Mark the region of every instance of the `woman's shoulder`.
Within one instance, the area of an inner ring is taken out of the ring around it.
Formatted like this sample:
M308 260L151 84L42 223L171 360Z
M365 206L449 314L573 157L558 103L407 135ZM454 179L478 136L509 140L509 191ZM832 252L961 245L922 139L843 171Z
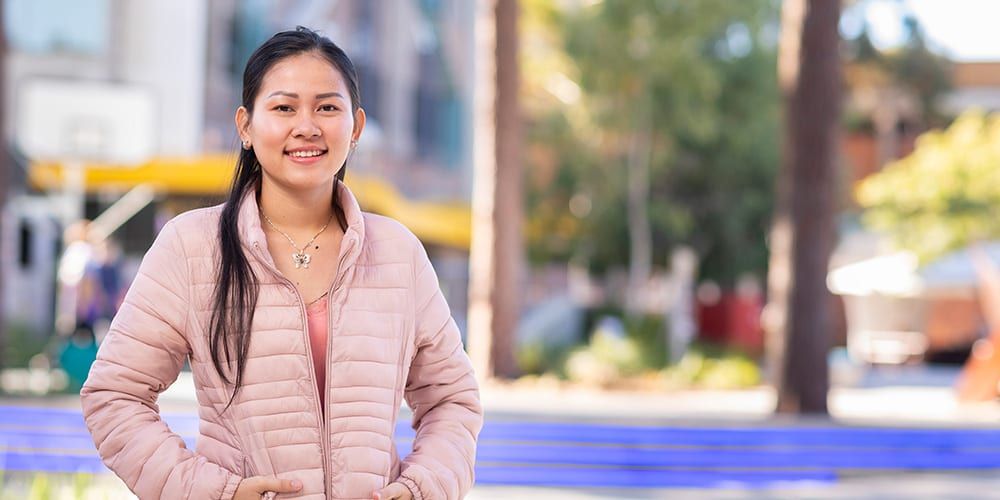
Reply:
M366 247L373 249L380 254L391 254L401 257L411 257L418 248L422 250L423 245L410 229L394 218L367 212L363 212L364 219Z
M157 239L177 239L169 243L182 247L187 255L196 254L211 248L217 240L218 224L223 205L193 209L179 214L170 219L164 226Z

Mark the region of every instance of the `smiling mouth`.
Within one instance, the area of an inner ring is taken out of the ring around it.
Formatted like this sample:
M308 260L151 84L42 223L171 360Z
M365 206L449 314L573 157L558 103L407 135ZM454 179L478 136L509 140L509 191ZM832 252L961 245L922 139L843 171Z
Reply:
M320 156L327 152L323 150L309 150L307 151L294 151L286 152L285 154L295 158L310 158Z

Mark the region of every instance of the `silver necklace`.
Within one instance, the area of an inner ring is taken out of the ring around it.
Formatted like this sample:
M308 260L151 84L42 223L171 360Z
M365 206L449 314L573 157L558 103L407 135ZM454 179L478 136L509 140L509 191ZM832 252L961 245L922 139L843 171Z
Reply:
M269 225L285 237L296 251L291 255L296 269L301 268L308 269L311 261L311 255L305 251L327 228L332 220L333 215L332 212L326 223L312 238L300 249L289 235L277 227L270 219L267 215L261 212L264 218Z

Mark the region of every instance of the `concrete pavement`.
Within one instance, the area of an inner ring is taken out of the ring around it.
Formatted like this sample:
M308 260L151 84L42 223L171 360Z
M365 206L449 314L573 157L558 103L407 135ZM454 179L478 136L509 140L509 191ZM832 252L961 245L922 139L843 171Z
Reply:
M917 499L954 499L977 500L1000 499L1000 474L938 473L906 473L902 474L843 477L837 484L808 485L799 484L767 489L670 489L648 490L614 489L567 489L477 486L467 498L471 500L517 500L543 498L547 500L647 500L658 499L685 500L717 499L728 500L812 499L865 500Z

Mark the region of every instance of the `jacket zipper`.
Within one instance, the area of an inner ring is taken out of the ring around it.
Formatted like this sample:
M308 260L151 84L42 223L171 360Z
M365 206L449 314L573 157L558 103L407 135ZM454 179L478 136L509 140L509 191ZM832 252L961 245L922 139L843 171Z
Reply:
M333 313L334 296L339 290L344 279L345 272L343 265L347 254L343 245L349 241L345 236L341 242L341 255L338 264L338 269L333 283L327 297L327 322L326 361L326 368L330 367L330 361L332 354L332 342L334 318ZM333 468L331 464L328 468L327 463L330 459L330 454L325 448L328 437L325 426L327 419L324 411L321 412L324 424L322 428L323 432L323 438L324 454L323 458L324 464L324 471L327 472L324 476L324 484L328 499L332 489L331 478L329 470ZM332 370L325 370L324 385L324 393L328 395ZM338 310L338 321L339 319L339 308Z
M245 479L251 477L256 476L256 474L251 466L251 462L248 456L244 452L243 461L243 474Z
M330 457L327 442L327 418L320 397L318 384L312 382L311 387L314 394L320 430L321 448L324 477L325 496L329 498L331 488L329 463ZM311 341L308 330L308 320L304 300L295 285L273 265L268 263L266 259L261 259L263 264L269 267L296 295L302 321L307 361L310 372L315 380L316 369L312 354ZM332 350L330 339L332 328L332 302L333 295L338 290L343 279L343 265L346 255L342 247L338 268L333 285L329 291L327 298L328 302L326 356L325 360L328 368ZM324 384L323 391L326 392L329 385L329 370L325 370ZM261 251L259 244L255 242L254 244L258 251Z

